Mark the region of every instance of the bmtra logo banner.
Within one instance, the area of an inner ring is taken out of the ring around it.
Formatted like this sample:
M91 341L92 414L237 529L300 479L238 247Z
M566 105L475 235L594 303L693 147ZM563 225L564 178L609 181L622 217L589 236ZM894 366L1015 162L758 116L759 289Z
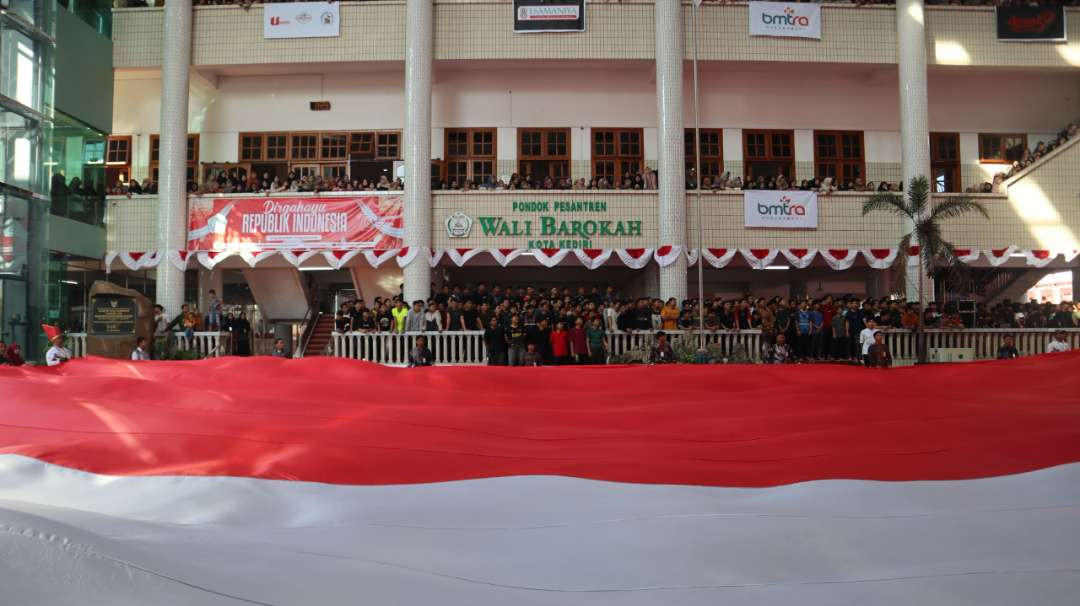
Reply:
M821 6L817 3L769 2L749 2L749 31L751 36L795 37L821 39Z
M817 229L818 201L816 192L796 191L748 190L744 193L745 227L797 229Z

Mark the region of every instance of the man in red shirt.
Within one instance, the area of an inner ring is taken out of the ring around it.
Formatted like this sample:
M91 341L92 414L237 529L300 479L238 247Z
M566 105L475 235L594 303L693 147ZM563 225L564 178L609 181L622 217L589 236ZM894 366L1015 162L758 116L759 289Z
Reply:
M572 359L570 355L570 337L566 329L565 323L560 322L556 324L555 330L550 333L551 354L554 358L556 365L567 365L572 363Z
M580 364L587 364L589 360L586 331L583 317L578 317L575 321L575 325L569 332L569 336L571 351L575 363Z
M820 308L823 317L823 321L822 325L824 330L823 339L822 350L830 360L832 357L832 340L834 336L832 329L832 322L837 310L832 296L829 295L824 298Z

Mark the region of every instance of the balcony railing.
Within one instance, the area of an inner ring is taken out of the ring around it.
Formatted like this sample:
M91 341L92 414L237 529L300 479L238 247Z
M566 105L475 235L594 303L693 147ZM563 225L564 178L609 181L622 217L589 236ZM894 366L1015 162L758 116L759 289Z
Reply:
M405 366L408 362L408 356L417 336L425 336L438 365L485 365L488 359L482 331L452 332L380 333L334 333L329 347L331 356L369 361L392 366ZM1043 329L977 329L955 330L931 329L925 331L928 349L974 349L974 360L994 359L1005 335L1014 337L1016 347L1024 356L1044 353L1054 331ZM719 349L724 359L733 361L747 358L757 364L762 360L761 330L706 331L705 342L713 350ZM647 349L655 342L655 331L612 332L607 335L608 354L610 358L619 358L633 351ZM887 342L897 365L911 365L917 357L916 333L906 330L887 331ZM1074 349L1080 348L1080 329L1066 330L1069 345ZM697 331L665 331L673 339L688 337L696 339Z
M227 356L231 354L231 334L224 332L194 332L190 338L184 332L175 332L174 336L178 350L196 350L202 358ZM86 346L87 333L67 333L67 344L74 357L82 357L87 355Z

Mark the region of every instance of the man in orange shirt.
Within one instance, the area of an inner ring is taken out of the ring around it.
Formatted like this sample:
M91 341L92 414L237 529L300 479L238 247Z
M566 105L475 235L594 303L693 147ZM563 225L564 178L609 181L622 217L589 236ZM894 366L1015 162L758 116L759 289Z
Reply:
M677 330L680 313L677 300L673 297L668 299L665 305L661 311L661 324L662 330L666 331Z

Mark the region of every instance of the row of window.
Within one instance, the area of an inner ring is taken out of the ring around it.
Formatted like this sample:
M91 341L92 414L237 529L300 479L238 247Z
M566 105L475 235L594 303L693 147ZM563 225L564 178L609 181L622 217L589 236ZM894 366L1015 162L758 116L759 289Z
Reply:
M344 161L391 161L401 159L399 131L364 131L360 132L283 132L241 133L239 137L239 161L286 169L303 165L304 171L333 176L345 175ZM497 145L495 128L445 129L445 159L437 165L433 177L460 184L468 180L478 183L497 177ZM536 177L566 178L570 176L570 128L518 129L518 172ZM592 176L615 180L644 168L643 128L602 129L592 129ZM863 131L814 131L815 174L818 179L829 177L841 183L865 178L865 155ZM748 130L743 131L744 178L794 174L794 132L790 130ZM959 133L931 133L931 156L933 179L944 192L960 190ZM1026 134L979 134L980 162L1010 163L1020 159L1027 147ZM700 129L701 177L717 177L723 173L723 134L721 129ZM105 162L120 176L130 165L132 140L130 136L109 137ZM188 136L187 160L189 177L194 180L198 163L199 135ZM150 135L150 177L157 180L159 161L159 135ZM693 130L685 130L686 167L688 171L697 164ZM318 164L331 164L333 169L319 171Z

